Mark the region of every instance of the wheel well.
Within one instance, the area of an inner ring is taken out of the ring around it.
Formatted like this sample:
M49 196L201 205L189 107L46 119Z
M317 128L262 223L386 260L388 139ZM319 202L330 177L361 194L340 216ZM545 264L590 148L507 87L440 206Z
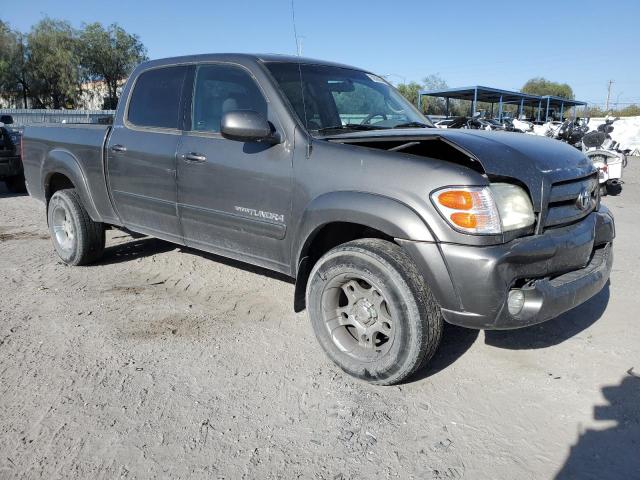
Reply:
M393 237L388 235L383 232L364 225L347 222L334 222L325 225L319 228L311 234L305 243L299 257L298 262L294 300L294 309L297 313L306 307L306 301L305 297L306 287L309 275L314 265L326 252L339 245L353 240L365 238L376 238L393 241Z
M59 173L55 173L50 176L45 186L45 196L47 204L52 196L56 191L68 188L76 188L72 182L66 175Z

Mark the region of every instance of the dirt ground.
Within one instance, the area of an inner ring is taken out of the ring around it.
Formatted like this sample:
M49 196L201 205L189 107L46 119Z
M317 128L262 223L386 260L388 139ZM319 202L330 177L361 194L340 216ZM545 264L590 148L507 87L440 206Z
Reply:
M376 387L349 378L330 363L317 345L305 312L297 315L292 312L293 285L284 277L152 239L134 239L118 231L109 231L107 253L100 265L68 268L59 261L48 237L43 206L27 196L0 194L0 478L284 478L355 479L388 478L451 479L640 478L640 330L637 298L640 293L640 220L640 158L631 158L622 195L604 199L618 220L614 269L610 285L590 301L559 318L535 327L510 332L483 332L447 327L441 348L430 365L404 386Z

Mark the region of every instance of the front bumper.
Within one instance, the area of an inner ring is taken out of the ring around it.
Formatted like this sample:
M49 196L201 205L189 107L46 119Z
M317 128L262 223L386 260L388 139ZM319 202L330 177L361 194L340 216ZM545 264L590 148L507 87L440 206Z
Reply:
M22 165L21 161L20 156L0 156L0 180L5 178L12 177L22 174Z
M520 238L502 245L479 247L455 244L440 244L441 263L446 267L448 278L444 278L441 268L439 274L433 274L431 264L440 265L440 259L425 258L422 254L430 250L416 245L410 245L408 251L422 270L429 285L440 283L433 291L441 306L444 318L450 323L471 328L492 329L507 329L523 327L551 319L586 301L601 290L608 281L613 261L612 242L615 235L614 220L607 208L603 206L574 225L546 230L544 234ZM508 294L511 289L519 289L524 293L525 301L524 308L516 315L510 314L507 306Z

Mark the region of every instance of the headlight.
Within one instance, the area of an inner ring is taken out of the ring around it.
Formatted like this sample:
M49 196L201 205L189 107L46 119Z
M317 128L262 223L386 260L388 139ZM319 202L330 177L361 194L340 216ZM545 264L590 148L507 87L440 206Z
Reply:
M515 185L504 183L493 183L490 188L497 206L501 221L502 231L511 231L527 227L533 225L535 218L531 201L528 194L520 187Z
M450 225L454 228L465 233L480 234L498 234L527 227L533 224L535 219L531 202L528 195L520 186L503 183L495 183L488 187L455 187L447 188L436 191L431 194L433 203Z
M501 228L498 210L492 197L491 192L487 187L455 187L442 189L432 193L432 200L445 219L456 229L466 233L481 234L501 234Z

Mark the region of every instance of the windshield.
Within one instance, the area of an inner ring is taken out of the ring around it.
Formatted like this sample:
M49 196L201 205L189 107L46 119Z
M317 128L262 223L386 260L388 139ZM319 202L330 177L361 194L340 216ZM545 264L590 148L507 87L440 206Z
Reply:
M410 127L432 127L431 122L417 111L404 97L380 77L361 71L334 66L271 62L266 64L301 121L310 133L320 136L357 130L382 129Z

